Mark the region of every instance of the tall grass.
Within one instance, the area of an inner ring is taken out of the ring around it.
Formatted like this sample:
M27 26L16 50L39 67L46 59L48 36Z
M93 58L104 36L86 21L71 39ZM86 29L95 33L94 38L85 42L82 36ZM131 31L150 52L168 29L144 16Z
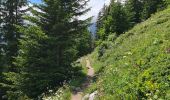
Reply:
M99 90L98 99L103 100L149 100L147 99L154 100L169 100L170 96L170 8L160 12L154 15L146 21L142 23L137 25L131 30L122 35L115 40L109 39L102 44L91 54L91 58L92 64L96 71L100 72L96 82L94 82L92 86L88 89L88 93L94 90ZM103 48L101 52L99 48ZM99 53L103 53L102 56ZM108 37L111 38L112 36Z

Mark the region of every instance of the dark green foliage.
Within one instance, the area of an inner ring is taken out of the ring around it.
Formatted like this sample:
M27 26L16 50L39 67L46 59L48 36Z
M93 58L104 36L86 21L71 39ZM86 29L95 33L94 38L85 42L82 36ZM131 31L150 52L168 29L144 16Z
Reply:
M4 67L4 63L5 59L4 58L4 54L2 48L2 44L0 44L0 81L1 83L3 79L2 74L3 73L5 68ZM5 91L1 88L1 85L0 88L0 99L3 99L1 98Z
M17 33L22 33L22 37L20 37L19 42L19 46L18 51L13 51L18 54L14 59L12 66L13 70L3 73L4 77L4 81L0 84L6 91L6 95L9 100L13 98L17 99L36 98L44 92L50 89L57 88L64 84L62 82L68 81L76 75L80 75L79 70L82 70L71 64L77 59L77 58L86 54L91 50L91 36L87 29L89 24L90 18L86 20L78 20L77 17L87 12L90 9L84 9L86 4L89 1L85 1L84 4L80 3L82 0L77 1L77 0L64 1L62 0L44 0L42 4L38 5L34 5L31 9L31 11L34 16L25 16L24 18L30 22L22 28L20 23L13 26L16 30L21 30Z
M21 34L19 33L15 27L15 25L23 25L23 19L22 17L24 13L24 12L25 11L20 9L27 4L27 0L4 0L2 3L1 7L2 15L3 21L2 19L3 24L1 24L2 28L2 30L1 31L4 38L4 40L3 42L7 43L5 44L7 45L3 48L5 52L6 56L6 61L9 66L13 64L12 63L13 61L15 56L17 56L18 46L18 39L19 39Z
M104 41L102 44L101 43L98 49L98 59L101 58L106 51L107 47L107 45Z
M107 19L109 23L108 27L106 27L106 33L117 33L115 34L119 35L125 32L128 28L127 16L123 7L121 4L122 3L116 2L112 2L111 4L109 15Z
M1 68L3 63L2 59L3 61L3 45L4 47L3 39L3 35L2 30L3 26L2 28L3 19L4 18L0 17L0 66L1 64L0 70L1 70L3 69ZM0 11L2 12L2 5L1 0L0 3ZM2 16L2 13L1 13L0 12L0 16ZM1 72L3 71L0 71Z
M125 9L126 11L129 24L129 27L132 27L136 24L140 22L141 22L141 18L142 6L142 2L139 0L127 0L125 4Z
M26 29L22 27L18 28L20 29L20 32L22 32L24 36L21 40L20 38L19 54L16 58L16 60L14 63L16 72L10 72L4 73L4 74L6 81L2 84L1 85L7 89L7 91L6 96L7 96L9 100L13 100L11 99L15 98L15 100L21 100L18 98L22 98L26 99L27 96L25 96L26 93L26 95L30 96L34 96L38 94L39 93L40 95L40 87L42 90L45 88L41 87L43 84L47 84L48 80L44 80L43 81L44 77L48 77L43 73L45 73L44 70L46 71L48 71L44 69L45 65L40 65L43 60L47 60L41 56L43 53L44 52L40 50L42 50L44 46L43 44L47 38L47 36L42 32L40 28L32 26L33 27L29 27Z
M4 82L5 80L5 79L2 74L4 72L11 71L15 71L13 67L14 65L11 63L14 61L14 57L17 56L18 48L18 39L20 38L20 34L15 27L15 25L23 25L23 19L22 17L25 11L21 9L24 5L25 7L27 3L27 0L1 0L0 3L0 83ZM0 85L0 99L2 99L2 95L4 95L6 90L4 87L3 89Z
M54 78L49 75L54 73L51 71L48 76L45 74L49 72L49 70L53 70L52 67L53 66L42 64L45 62L51 63L48 61L47 50L45 50L45 46L47 46L43 44L46 43L48 39L48 37L42 32L40 28L34 27L28 27L27 29L23 28L20 28L21 32L24 33L24 39L23 37L20 41L20 49L18 57L16 59L15 64L17 67L16 69L20 71L21 69L21 72L18 72L19 76L18 80L16 80L16 86L18 86L20 88L16 90L21 90L22 92L30 97L35 97L38 95L36 94L41 94L48 86L48 85L52 79L50 78ZM46 67L48 67L48 71L47 69ZM45 84L47 85L44 85ZM47 87L44 87L45 86ZM32 88L33 87L35 88Z
M79 34L81 34L79 38L77 40L78 45L77 46L78 54L76 54L80 57L81 57L87 54L92 51L92 38L91 33L88 33L90 32L86 29Z
M111 49L111 45L113 41L114 42L116 40L117 36L115 34L109 35L106 43L104 40L97 48L98 50L97 49L98 55L97 59L101 59L102 57L105 53L107 49Z
M142 23L137 25L131 30L119 36L115 41L112 35L108 37L112 40L112 43L109 39L97 47L95 51L91 54L92 60L92 64L94 68L98 71L102 70L98 77L97 82L93 83L89 93L97 90L100 94L97 99L102 100L149 100L147 99L158 100L160 99L165 100L169 100L170 96L170 56L170 18L169 20L170 14L170 8L167 9L156 14L146 21ZM100 59L98 59L99 53L101 47L106 47Z
M152 14L160 10L162 10L166 7L166 3L165 0L141 0L142 4L143 4L143 8L141 9L143 9L142 14L142 19L145 20L151 16L151 14Z
M83 9L86 3L86 1L84 4L80 5L80 1L72 0L74 1L65 1L57 0L55 1L44 1L45 4L38 6L37 7L42 10L41 11L47 13L45 14L41 13L34 10L33 13L35 15L40 18L40 21L36 21L32 22L35 23L41 27L48 36L54 38L52 39L54 44L51 44L51 48L52 46L54 50L56 55L55 56L57 66L62 66L63 64L67 64L63 66L68 66L68 64L76 59L76 56L78 52L76 49L77 41L76 39L80 38L81 39L80 37L83 36L84 30L88 30L87 29L88 24L87 21L81 21L75 18L73 20L73 16L79 16L83 14L88 11L88 9L81 11L79 10L82 9Z
M105 21L108 14L109 8L108 10L109 7L105 5L104 5L100 12L99 11L97 22L96 21L97 25L98 30L99 29L103 27L104 21L104 19Z
M109 34L116 33L117 37L118 36L123 33L128 29L128 24L127 15L124 8L120 2L116 2L113 0L108 8L107 7L103 9L105 10L103 11L106 11L106 14L101 15L103 16L101 19L99 15L99 21L101 21L102 20L101 24L100 22L97 23L99 23L98 26L97 35L98 39L105 40Z
M87 0L42 0L43 4L35 5L29 9L23 10L21 8L27 5L27 0L4 0L0 2L0 99L19 100L38 99L38 96L50 89L57 88L63 85L63 82L67 82L78 76L83 76L78 65L73 63L75 61L80 57L85 55L91 51L91 36L87 29L89 25L90 17L86 20L80 20L77 18L85 13L90 9L86 9ZM169 24L163 24L169 19L160 17L158 21L149 22L151 24L146 24L123 35L120 35L136 24L148 18L157 11L164 9L167 6L163 0L128 0L125 5L124 5L119 2L112 0L109 7L104 6L98 17L97 28L98 28L97 33L98 38L101 43L97 50L97 58L96 60L98 65L102 64L100 67L105 69L103 75L108 77L102 77L98 87L101 93L106 94L107 98L109 97L118 99L131 98L135 99L138 98L149 99L158 96L161 98L165 99L169 97L168 93L169 93L168 87L169 77L169 35L166 34L157 36L158 32L161 33L163 32L168 33ZM27 10L31 12L33 16L23 16ZM167 28L160 30L161 25L165 25ZM109 37L107 42L101 42L107 39L108 35ZM153 28L152 24L156 26L158 28ZM151 31L146 31L152 28L154 29ZM28 23L23 23L26 19Z
M169 6L170 2L170 0L164 0L166 1L166 5Z
M168 1L160 0L126 0L125 4L122 4L118 1L112 0L110 5L109 6L109 7L104 6L100 13L99 14L97 24L97 35L98 43L99 45L101 40L106 40L106 37L111 34L116 33L117 37L118 36L126 31L131 28L138 23L142 22L140 21L144 21L147 19L153 14L158 11L162 10L166 8L167 4Z
M96 27L97 27L96 37L99 41L99 39L104 40L105 36L104 37L105 33L104 35L105 29L104 31L105 25L105 21L107 17L108 13L108 8L110 7L108 7L104 5L104 6L100 12L99 11L97 22L95 23L97 23Z

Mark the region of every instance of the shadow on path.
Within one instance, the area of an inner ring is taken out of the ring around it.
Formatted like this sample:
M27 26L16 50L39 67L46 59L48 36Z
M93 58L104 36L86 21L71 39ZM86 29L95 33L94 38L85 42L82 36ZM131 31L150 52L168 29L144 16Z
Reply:
M86 58L86 66L88 70L86 79L84 83L82 83L81 87L77 87L73 90L71 98L71 100L82 100L83 96L83 91L90 86L90 84L94 76L94 69L92 67L88 58Z

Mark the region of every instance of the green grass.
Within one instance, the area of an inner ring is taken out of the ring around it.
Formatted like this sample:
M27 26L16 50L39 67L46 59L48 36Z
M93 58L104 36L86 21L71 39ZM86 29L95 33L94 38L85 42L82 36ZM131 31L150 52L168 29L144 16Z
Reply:
M86 74L87 74L88 70L86 66L86 56L81 58L80 59L80 63L83 69L82 70L83 73Z
M92 65L95 70L99 72L97 79L89 89L87 89L87 92L91 92L95 90L99 90L99 95L97 99L102 100L149 100L147 99L154 100L170 100L170 42L170 9L167 9L156 14L146 21L142 23L137 25L131 30L122 35L115 40L111 38L114 36L110 36L108 40L98 47L96 49L90 56ZM102 47L106 48L102 51L103 55L99 54Z
M68 85L66 85L62 87L58 89L56 89L58 90L52 93L49 93L47 96L47 94L43 96L42 100L70 100L71 98L71 93L70 89Z
M75 62L73 66L80 66L78 67L82 68L81 71L81 75L77 76L75 76L75 78L70 81L71 82L65 84L64 86L60 88L55 91L54 91L50 93L49 91L48 95L45 95L43 99L44 100L69 100L71 99L72 91L77 87L81 87L82 83L84 83L84 82L86 78L87 73L88 71L87 72L86 61L86 57L83 57L81 58Z
M91 93L97 90L99 92L98 96L95 100L170 100L170 40L170 9L167 9L156 14L146 21L142 23L137 25L131 30L122 35L115 40L114 35L109 36L107 41L105 41L95 49L95 50L92 54L88 56L91 62L92 67L95 69L96 74L96 78L92 84L84 93ZM60 97L60 100L69 100L71 96L71 92L74 87L78 87L84 82L84 77L77 77L68 84L57 91L57 95L47 96L53 98ZM86 62L85 57L80 60L81 67L83 65L82 73L87 73Z
M77 76L73 79L70 81L69 86L73 88L76 87L81 87L82 83L85 81L86 77L88 71L86 65L86 57L83 57L79 59L78 62L78 67L79 65L82 69L81 70L82 75L78 76Z

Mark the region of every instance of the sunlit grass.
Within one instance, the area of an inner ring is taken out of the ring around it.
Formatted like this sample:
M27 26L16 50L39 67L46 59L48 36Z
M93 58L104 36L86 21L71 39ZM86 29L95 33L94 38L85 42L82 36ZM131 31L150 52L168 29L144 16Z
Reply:
M136 100L140 99L144 100L149 99L158 100L156 99L167 100L170 98L169 90L170 90L169 86L170 86L169 80L170 66L170 25L170 8L154 15L148 20L137 25L131 30L122 35L114 41L109 40L105 41L100 45L96 49L90 56L92 65L97 72L99 71L100 73L97 79L87 91L89 93L95 90L99 90L99 95L98 99L103 100ZM106 48L102 52L99 50L103 46ZM104 54L99 58L99 53L103 53Z

